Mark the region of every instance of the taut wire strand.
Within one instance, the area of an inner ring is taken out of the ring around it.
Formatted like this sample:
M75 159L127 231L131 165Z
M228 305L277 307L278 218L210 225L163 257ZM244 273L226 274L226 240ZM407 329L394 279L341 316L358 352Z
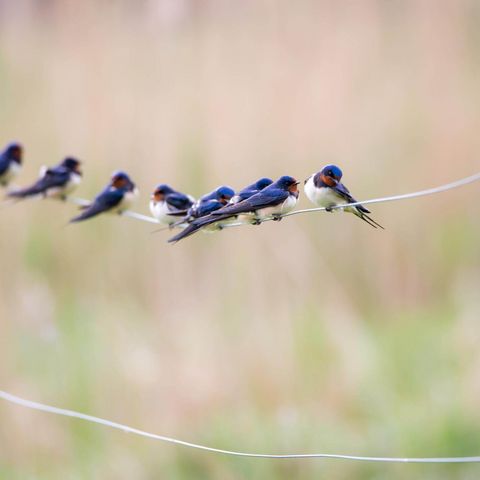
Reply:
M154 434L121 424L71 410L59 408L32 401L16 396L5 391L0 390L0 398L11 403L35 410L78 419L102 425L128 433L160 441L209 452L233 456L257 458L282 459L305 458L321 458L371 462L406 463L480 463L480 456L458 457L428 457L424 458L380 457L371 457L354 455L332 454L325 453L287 454L273 454L253 453L225 450L192 443L166 436Z
M432 188L415 192L378 198L360 201L343 205L332 206L331 209L341 209L349 206L364 205L378 203L383 203L420 197L434 194L458 188L480 180L480 172L473 175L447 184ZM129 210L125 210L120 215L159 225L160 222L153 217L145 215ZM323 211L328 210L324 207L317 207L315 208L303 209L297 210L281 215L280 218L312 212ZM88 206L91 202L85 199L68 196L67 201L80 206ZM227 228L240 226L249 224L247 222L238 222L222 226L222 229ZM261 223L273 220L273 218L264 218ZM162 228L154 232L168 230L168 228Z
M349 203L348 206L364 205L378 203L384 203L394 201L402 200L435 194L461 187L480 180L480 173L478 173L438 187L437 187L410 193L384 197L361 201L358 201L354 203ZM281 217L285 217L299 214L317 211L325 211L326 207L324 207L296 210L285 214ZM332 209L340 209L345 207L345 205L332 206Z

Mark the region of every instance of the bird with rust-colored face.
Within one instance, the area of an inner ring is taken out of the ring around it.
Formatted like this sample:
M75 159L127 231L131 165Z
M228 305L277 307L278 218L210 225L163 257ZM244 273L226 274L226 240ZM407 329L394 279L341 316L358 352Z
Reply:
M21 199L37 196L42 196L46 198L55 198L65 200L67 196L75 190L81 182L82 178L82 172L80 168L81 162L75 158L67 157L61 163L54 167L42 169L39 179L30 186L22 189L14 190L8 193L9 197Z
M120 214L129 208L138 194L135 184L125 172L120 171L113 174L110 182L102 192L96 196L92 203L88 206L84 208L83 212L69 221L73 223L82 221L106 212Z
M177 222L179 217L184 217L195 202L195 200L192 196L176 191L168 185L164 184L160 184L155 189L151 196L150 207L151 213L159 222L170 226Z
M228 206L237 204L251 197L268 186L273 183L271 179L267 178L262 178L254 183L247 186L234 195L229 201L227 205L215 211L208 215L193 219L190 224L181 232L168 241L175 242L187 237L202 229L210 231L220 230L233 221L237 221L238 215L225 214L221 215L219 214ZM251 218L246 218L245 223L249 222ZM214 214L218 212L218 216Z
M22 146L18 143L10 143L0 154L0 186L7 187L10 183L18 174L21 169L22 163L23 151Z
M305 182L304 189L306 195L312 203L319 207L323 207L328 211L334 211L333 207L339 205L346 205L341 210L352 213L370 225L375 228L379 227L383 229L383 227L369 216L370 211L361 205L348 207L348 203L356 203L356 201L345 186L341 182L343 174L340 168L335 165L326 165L323 169L316 173L311 175Z

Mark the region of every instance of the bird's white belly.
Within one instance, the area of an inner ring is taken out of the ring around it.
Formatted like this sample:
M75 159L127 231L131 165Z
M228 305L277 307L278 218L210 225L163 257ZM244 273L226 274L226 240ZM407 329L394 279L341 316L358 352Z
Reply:
M120 203L113 210L113 212L120 213L124 211L129 209L131 207L138 196L138 190L136 189L132 192L126 192L123 197Z
M280 215L287 213L295 207L297 200L293 195L289 195L287 199L282 203L278 205L272 207L268 207L257 211L257 218L263 219L271 217L271 216Z
M175 222L179 218L169 215L170 211L167 202L163 201L158 202L152 201L150 203L150 210L153 216L161 223L169 225Z
M327 187L317 187L314 185L313 176L311 176L307 181L304 187L305 194L310 201L319 207L330 207L336 205L346 204L347 202L343 198L338 195L331 189Z
M21 165L15 162L11 162L8 167L6 171L4 173L0 178L1 183L5 184L3 185L8 185L18 174L21 169Z
M63 193L66 195L72 194L80 184L82 180L82 176L75 173L74 173L70 175L70 178L63 190Z

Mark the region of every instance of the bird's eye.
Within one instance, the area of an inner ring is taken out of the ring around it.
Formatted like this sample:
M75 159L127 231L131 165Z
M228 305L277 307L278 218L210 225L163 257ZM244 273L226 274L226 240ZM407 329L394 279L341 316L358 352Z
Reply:
M329 170L327 174L329 176L333 177L334 175L332 170Z

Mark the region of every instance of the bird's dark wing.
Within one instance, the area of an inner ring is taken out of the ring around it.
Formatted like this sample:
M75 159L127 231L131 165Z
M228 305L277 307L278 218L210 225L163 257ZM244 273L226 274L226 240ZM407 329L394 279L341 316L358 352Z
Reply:
M247 199L259 192L259 190L258 189L250 188L246 187L248 188L244 189L237 194L238 200L237 204L238 203Z
M354 198L350 193L347 187L341 183L338 183L334 188L333 186L333 190L342 197L349 203L354 203L358 202ZM370 213L370 211L366 208L361 205L357 205L356 208L360 211L364 213Z
M193 203L188 196L178 192L172 193L166 196L166 200L167 204L177 210L183 211L188 210Z
M109 187L97 196L90 206L86 207L81 214L71 219L70 222L74 223L85 220L112 209L119 205L123 198L124 192L116 189L112 189Z
M7 170L9 166L9 162L8 158L4 155L2 156L0 156L0 176L4 174Z
M222 208L221 211L211 213L214 215L220 215L227 214L231 216L243 213L253 212L264 208L281 204L288 198L289 193L283 189L275 188L277 189L266 190L268 189L263 190L249 198L236 204Z
M191 224L196 227L201 228L216 222L220 221L225 220L232 217L234 215L229 214L217 215L210 214L199 218L198 218L192 221Z
M13 191L9 193L9 196L19 198L25 198L30 196L37 195L47 192L50 188L57 188L65 186L69 180L70 174L67 170L60 168L53 169L47 169L42 177L29 187L22 189Z
M216 200L208 200L210 201L200 203L200 204L196 209L194 212L194 217L197 218L203 217L210 214L215 211L218 210L223 207L222 203Z
M192 235L201 229L207 226L217 222L231 218L232 215L226 214L217 216L211 215L207 215L203 217L193 220L189 226L188 226L182 231L173 237L168 240L169 243L173 243L177 242L182 239Z

